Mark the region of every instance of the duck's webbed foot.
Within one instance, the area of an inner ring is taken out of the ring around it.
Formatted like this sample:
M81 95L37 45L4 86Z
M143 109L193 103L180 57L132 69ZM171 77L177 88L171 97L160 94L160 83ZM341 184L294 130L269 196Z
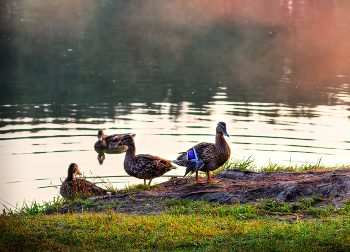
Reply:
M196 175L195 181L198 183L206 183L206 181L200 180L198 176L198 172L197 170Z
M220 180L212 180L210 174L210 172L207 172L208 177L207 175L207 181L205 182L212 183L217 183L222 181Z

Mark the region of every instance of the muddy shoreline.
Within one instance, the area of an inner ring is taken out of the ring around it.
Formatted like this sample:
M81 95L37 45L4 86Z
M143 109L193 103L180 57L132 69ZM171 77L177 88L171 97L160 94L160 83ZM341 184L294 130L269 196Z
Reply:
M174 199L204 200L208 202L217 202L220 204L253 203L260 199L282 200L286 202L294 202L302 198L317 196L323 199L315 207L319 206L332 205L338 207L342 206L342 202L350 198L350 169L345 169L328 171L320 170L301 172L265 172L259 173L248 171L244 171L233 169L228 169L212 177L222 181L218 183L213 183L199 184L195 183L193 178L175 178L161 184L159 188L138 192L130 192L122 194L110 195L89 198L87 204L76 203L59 209L57 213L76 212L100 212L108 210L120 213L137 214L142 214L159 213L171 209L168 205L163 203L167 200Z

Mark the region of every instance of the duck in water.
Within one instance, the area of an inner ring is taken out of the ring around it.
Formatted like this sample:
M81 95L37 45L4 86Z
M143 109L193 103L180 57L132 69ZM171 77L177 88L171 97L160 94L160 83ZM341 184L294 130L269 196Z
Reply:
M94 147L97 148L115 148L115 146L119 143L121 139L124 134L119 135L115 135L105 136L104 132L100 129L98 132L97 136L99 140L95 143ZM135 137L135 133L131 136Z

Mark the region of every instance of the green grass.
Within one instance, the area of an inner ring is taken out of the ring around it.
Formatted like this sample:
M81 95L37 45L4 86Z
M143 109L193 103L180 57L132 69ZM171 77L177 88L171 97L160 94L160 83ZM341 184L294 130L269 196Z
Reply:
M246 170L256 172L267 172L282 171L297 172L301 172L313 170L333 170L350 168L350 166L343 164L339 165L327 166L322 163L322 157L318 159L317 163L311 163L293 164L291 159L289 165L284 165L276 163L270 162L266 165L259 167L255 164L255 159L250 156L247 158L243 157L242 159L231 159L226 162L223 166L216 170L212 172L213 175L221 172L227 169L233 169Z
M218 169L211 172L212 175L217 174L225 170L229 169L233 169L246 170L253 171L257 170L255 163L254 164L255 159L250 156L247 158L243 157L242 159L232 159L228 160L225 164Z
M9 208L6 205L2 204L4 208L2 216L9 215L28 215L33 216L44 213L56 212L57 210L65 205L69 205L78 202L84 202L86 201L82 199L78 199L70 200L64 199L58 196L59 197L54 197L52 201L45 201L41 204L35 201L30 202L24 201L21 207L18 206L18 204L13 208L15 209Z
M78 214L70 212L66 214L55 214L59 208L76 204L82 204L87 208L97 204L83 199L66 200L59 197L39 205L36 201L30 203L24 202L23 206L14 210L6 209L0 217L0 251L32 251L55 250L62 251L73 250L138 251L164 251L168 250L183 251L332 251L350 251L350 199L345 200L342 207L336 208L331 205L323 207L315 207L316 204L327 200L315 197L301 199L297 202L290 203L279 200L262 199L255 203L227 205L220 205L216 203L208 203L204 201L191 201L187 199L169 199L156 203L166 205L169 209L163 213L143 216L117 213L108 210L108 205L100 205L107 211L102 213L86 213ZM251 157L238 160L232 160L226 163L218 172L227 169L235 169L255 171L289 171L296 172L312 170L330 170L348 168L344 165L329 167L323 165L320 158L315 164L290 165L286 166L270 163L266 166L258 169ZM116 193L135 192L160 186L129 185L122 191ZM122 207L126 203L114 202L114 206Z
M56 213L60 208L69 206L75 204L79 206L88 207L93 206L100 205L100 208L109 208L110 206L106 203L102 201L98 204L91 201L87 199L87 196L82 198L77 196L73 198L63 198L59 196L54 197L52 201L43 201L41 204L36 201L29 202L25 201L23 202L22 206L18 206L18 204L12 208L8 207L4 204L0 203L4 207L2 215L29 215L34 216L39 214L52 213ZM106 183L108 189L114 194L130 194L129 196L131 200L135 200L133 194L134 193L155 188L162 188L160 184L155 184L150 186L141 184L127 185L123 190L118 190L112 186L108 187L110 184Z
M9 215L0 217L0 242L4 251L81 250L134 251L132 250L159 251L171 250L182 251L200 251L204 250L217 251L326 251L346 251L350 249L350 205L338 209L332 208L323 209L324 213L317 218L309 219L299 219L295 216L301 216L317 210L311 206L319 199L314 198L298 202L299 206L278 201L262 200L258 205L248 204L236 204L231 206L206 203L202 201L193 202L188 200L168 200L164 203L171 207L170 211L157 215L142 216L138 215L118 214L110 211L98 214L85 213L81 214L46 215L38 214L34 216L21 214Z
M281 200L262 199L255 203L227 205L221 205L217 203L207 203L203 200L199 201L191 201L187 199L169 199L164 202L172 208L168 213L177 214L193 214L197 213L206 214L212 214L213 212L217 215L224 217L228 215L234 215L238 218L258 218L264 216L268 216L297 215L307 215L313 218L320 218L345 214L346 215L350 215L350 200L345 200L343 203L343 207L337 208L332 206L322 207L313 207L317 202L328 201L315 196L311 198L303 198L296 202L292 203L288 203Z
M297 164L292 164L291 160L289 165L283 165L276 163L268 162L270 163L266 166L261 167L258 171L261 172L282 171L299 172L301 172L313 170L332 170L349 168L349 166L344 164L341 165L327 166L322 163L322 158L321 156L316 163L303 163L299 165Z

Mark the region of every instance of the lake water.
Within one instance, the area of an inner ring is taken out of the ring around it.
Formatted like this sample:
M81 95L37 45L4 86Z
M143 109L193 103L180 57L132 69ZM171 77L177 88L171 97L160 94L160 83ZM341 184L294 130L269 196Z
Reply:
M232 150L232 159L252 157L258 166L271 162L285 164L306 162L315 163L321 158L324 165L349 164L350 136L349 130L350 106L350 5L345 1L252 1L221 1L197 0L187 1L177 0L168 2L155 0L135 1L35 1L4 0L0 9L0 153L1 157L0 202L8 207L27 201L50 200L59 193L56 188L66 176L69 164L75 162L90 180L99 175L119 187L143 181L128 176L123 169L124 153L106 153L102 159L94 149L98 129L103 129L106 134L136 133L136 150L138 154L151 154L174 160L178 153L200 142L215 142L215 126L220 121L226 122L230 137L226 138ZM172 175L183 176L185 169L180 167L160 178L154 179L154 183L165 181Z

